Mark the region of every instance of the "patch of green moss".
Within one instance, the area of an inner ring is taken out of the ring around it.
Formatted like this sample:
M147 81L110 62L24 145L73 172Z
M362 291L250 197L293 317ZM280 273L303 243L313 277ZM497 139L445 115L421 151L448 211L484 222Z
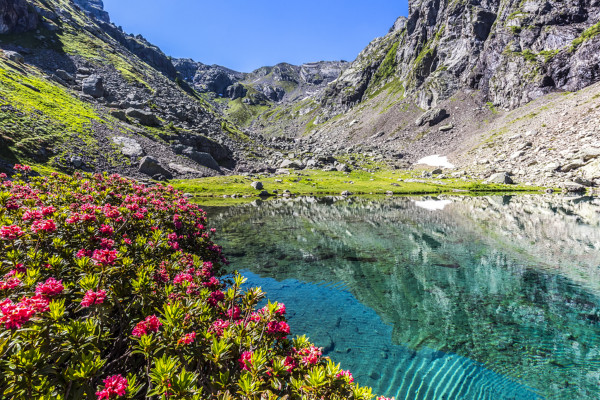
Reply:
M397 62L396 58L399 45L399 43L397 40L390 48L387 53L383 61L373 77L372 84L375 87L390 77L396 72Z
M572 42L570 49L571 52L575 51L580 45L589 40L600 34L600 22L599 22L587 29L577 38Z
M98 151L97 143L94 138L91 121L101 121L94 109L74 96L66 89L41 77L42 73L34 68L23 65L15 65L8 61L0 60L0 130L8 147L16 156L29 158L46 150L51 153L58 154L65 150L64 143L80 143L84 151L92 155Z
M257 117L264 112L269 109L269 105L252 105L244 103L242 98L238 98L229 102L229 106L225 113L227 117L235 123L240 126L245 127L249 126L252 121Z

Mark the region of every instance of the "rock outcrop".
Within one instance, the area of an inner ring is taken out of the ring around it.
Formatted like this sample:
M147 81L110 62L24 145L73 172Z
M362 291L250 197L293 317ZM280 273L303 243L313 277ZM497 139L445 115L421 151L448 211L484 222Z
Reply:
M490 102L498 106L514 108L554 90L578 90L599 80L600 41L596 36L599 32L600 4L593 0L554 2L531 0L523 2L510 0L460 2L445 0L411 0L408 19L400 18L386 36L373 41L331 87L322 103L330 108L344 110L363 99L366 92L377 88L392 80L398 80L419 106L429 110L458 91L466 89L480 90Z
M30 31L36 29L40 18L34 8L30 7L26 0L0 0L0 34L13 33L18 33Z

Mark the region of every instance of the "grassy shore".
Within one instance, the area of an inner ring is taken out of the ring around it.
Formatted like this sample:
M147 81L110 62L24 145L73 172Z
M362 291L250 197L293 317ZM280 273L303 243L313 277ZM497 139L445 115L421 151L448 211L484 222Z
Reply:
M217 204L222 203L233 204L251 201L264 190L274 197L285 195L306 196L339 195L346 190L355 195L418 195L452 193L472 193L470 194L497 192L535 192L544 188L527 186L511 185L483 184L483 182L458 178L439 179L439 177L423 178L420 171L405 171L387 170L374 173L355 171L349 173L308 170L279 176L263 175L243 176L239 175L214 177L190 180L180 180L171 182L178 189L193 195L204 203ZM250 184L255 181L260 181L264 186L262 190L256 190Z

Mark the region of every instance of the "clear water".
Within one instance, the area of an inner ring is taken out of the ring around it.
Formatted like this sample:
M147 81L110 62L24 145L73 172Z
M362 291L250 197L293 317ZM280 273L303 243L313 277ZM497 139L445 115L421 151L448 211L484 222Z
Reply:
M351 369L359 383L373 387L376 393L403 399L600 399L600 201L592 198L569 198L536 196L466 198L315 199L307 198L208 210L211 224L219 229L218 238L235 267L245 273L251 285L262 286L271 298L286 302L293 332L306 334L343 368Z

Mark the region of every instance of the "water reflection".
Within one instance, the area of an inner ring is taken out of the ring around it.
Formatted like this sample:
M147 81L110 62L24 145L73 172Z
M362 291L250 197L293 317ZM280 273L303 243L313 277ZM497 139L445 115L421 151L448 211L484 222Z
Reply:
M526 389L510 385L498 374L533 388L549 399L595 399L599 397L600 363L599 307L600 279L598 275L600 238L599 201L591 198L568 199L539 196L425 199L392 198L383 200L296 199L210 211L211 221L221 232L220 240L236 268L252 270L256 284L271 286L272 298L286 297L295 304L292 326L319 340L333 358L363 375L359 382L375 386L378 392L410 398L468 398L465 379L489 390L491 382L500 382L491 398L533 398L513 395L532 396ZM364 309L365 319L352 319L347 309ZM325 283L339 285L333 288L303 283ZM477 370L478 364L469 360L484 364L488 370ZM322 329L325 321L340 322ZM373 325L378 333L374 337L368 327ZM274 282L286 282L280 290Z

